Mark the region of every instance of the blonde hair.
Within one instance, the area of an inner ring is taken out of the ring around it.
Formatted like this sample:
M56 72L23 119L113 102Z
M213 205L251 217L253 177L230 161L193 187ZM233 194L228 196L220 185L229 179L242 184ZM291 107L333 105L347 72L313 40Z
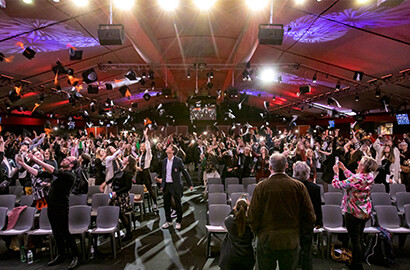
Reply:
M378 166L376 160L374 158L366 156L363 156L360 162L362 164L363 168L363 172L365 173L369 173L377 170Z

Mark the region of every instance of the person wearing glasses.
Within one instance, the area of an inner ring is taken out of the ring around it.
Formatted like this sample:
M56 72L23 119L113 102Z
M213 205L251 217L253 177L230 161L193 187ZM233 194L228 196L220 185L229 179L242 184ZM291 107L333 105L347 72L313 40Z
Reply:
M75 240L70 234L68 224L69 202L69 197L71 189L76 179L76 177L73 171L77 165L77 159L71 156L65 157L60 164L60 169L57 169L34 156L34 155L30 153L26 156L45 170L38 173L38 177L43 178L51 178L51 174L53 177L47 199L48 211L48 216L54 237L56 241L58 251L58 255L53 260L48 263L48 266L53 266L63 263L66 259L66 242L68 247L70 247L72 255L72 260L67 269L74 269L78 264L78 252Z

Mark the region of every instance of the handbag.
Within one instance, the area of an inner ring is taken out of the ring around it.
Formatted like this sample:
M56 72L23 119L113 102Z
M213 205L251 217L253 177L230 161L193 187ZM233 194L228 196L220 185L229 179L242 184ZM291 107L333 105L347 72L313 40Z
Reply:
M410 171L410 166L406 166L402 165L400 167L402 172L405 173L409 173Z

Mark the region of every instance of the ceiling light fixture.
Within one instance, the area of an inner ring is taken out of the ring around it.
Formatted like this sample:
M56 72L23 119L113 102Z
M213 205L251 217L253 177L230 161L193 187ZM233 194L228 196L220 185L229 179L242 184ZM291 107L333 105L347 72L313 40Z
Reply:
M89 1L87 0L72 0L75 5L81 7L87 6Z
M379 87L377 87L377 89L375 91L375 97L379 98L381 95L381 91Z
M274 78L276 77L275 75L275 71L271 68L265 68L267 69L263 69L260 74L260 79L265 82L273 82Z
M341 83L342 82L338 81L335 88L336 90L340 90L341 84Z
M359 95L357 92L355 96L355 101L358 102L359 100Z
M317 74L315 73L312 79L313 83L316 83L317 81Z
M295 0L295 3L299 5L304 3L306 1L304 0Z
M267 0L246 0L246 2L249 8L254 11L258 11L264 9L267 5L269 1Z
M116 7L117 8L123 10L130 10L133 6L135 1L133 0L114 0L114 4Z
M158 3L161 7L163 9L166 11L173 11L177 8L179 4L179 0L158 0Z
M203 10L205 11L210 9L215 4L216 0L194 0L195 5L201 10Z
M32 4L33 2L33 0L24 0L22 1L26 4Z

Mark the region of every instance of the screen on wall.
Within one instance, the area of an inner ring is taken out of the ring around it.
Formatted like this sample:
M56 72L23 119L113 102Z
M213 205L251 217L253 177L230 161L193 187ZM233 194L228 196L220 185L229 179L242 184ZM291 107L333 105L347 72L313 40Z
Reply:
M396 117L398 125L408 125L410 124L408 114L396 114Z
M329 120L329 126L330 128L334 128L335 126L335 121L333 120Z
M191 105L190 110L190 120L216 120L216 105L214 104L207 105L209 104L204 105L198 104L200 105L196 104L195 105Z

